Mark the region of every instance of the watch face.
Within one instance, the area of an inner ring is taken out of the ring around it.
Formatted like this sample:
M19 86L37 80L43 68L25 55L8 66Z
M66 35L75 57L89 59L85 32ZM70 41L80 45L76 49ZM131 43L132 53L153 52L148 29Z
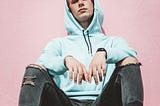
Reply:
M105 51L105 52L107 51L103 48L99 48L98 47L97 52L100 51Z

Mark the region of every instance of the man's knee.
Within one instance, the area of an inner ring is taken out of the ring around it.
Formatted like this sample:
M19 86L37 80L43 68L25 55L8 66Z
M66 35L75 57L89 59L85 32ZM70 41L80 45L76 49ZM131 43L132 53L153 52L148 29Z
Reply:
M121 61L117 63L117 66L124 66L126 67L122 67L118 68L120 67L116 68L120 70L117 71L120 76L121 91L123 102L129 104L126 106L143 106L143 86L141 74L140 68L139 66L141 65L137 59L133 57L128 57L126 58Z
M119 66L123 66L129 64L138 64L139 63L137 58L133 57L126 57L126 58L122 60L115 65Z
M36 64L31 64L27 66L26 69L23 80L22 85L22 86L25 85L30 85L35 86L35 81L38 77L38 80L41 76L42 78L42 73L44 75L47 71L48 70L44 67Z

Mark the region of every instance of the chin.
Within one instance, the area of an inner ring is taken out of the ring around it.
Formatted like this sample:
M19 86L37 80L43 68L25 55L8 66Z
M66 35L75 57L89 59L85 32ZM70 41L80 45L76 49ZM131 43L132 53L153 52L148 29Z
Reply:
M81 14L79 18L79 20L84 21L85 21L91 18L93 16L89 14L84 13L86 14Z

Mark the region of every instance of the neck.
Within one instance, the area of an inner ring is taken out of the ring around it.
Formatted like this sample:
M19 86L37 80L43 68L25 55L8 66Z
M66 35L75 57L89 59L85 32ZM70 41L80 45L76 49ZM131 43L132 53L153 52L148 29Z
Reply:
M81 22L80 21L80 25L85 29L87 29L90 24L92 20L92 18L89 18L91 19Z
M81 26L85 29L87 29L90 24L90 22L84 22L80 24L82 25Z

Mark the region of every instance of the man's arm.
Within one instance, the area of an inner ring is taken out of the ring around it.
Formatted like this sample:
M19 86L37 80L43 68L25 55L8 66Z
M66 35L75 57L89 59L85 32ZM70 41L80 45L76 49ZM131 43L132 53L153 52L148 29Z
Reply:
M110 63L117 64L115 63L119 62L127 57L132 57L136 58L137 56L137 55L136 51L132 48L130 46L125 40L120 37L114 37L112 41L113 42L111 47L105 47L105 48L107 52L107 63Z
M62 74L67 70L65 66L64 65L64 60L61 55L62 52L61 47L62 49L60 40L62 39L53 39L55 40L51 40L46 46L42 52L36 63L37 64L41 66L43 66L47 68L53 75L56 74Z
M103 71L103 76L107 75L106 74L106 62L108 63L112 63L118 65L116 66L120 66L128 64L134 64L138 63L138 60L136 58L136 52L126 43L123 39L119 37L115 37L113 40L113 42L112 47L105 48L104 47L102 51L98 51L93 58L90 64L89 71L89 82L91 82L91 77L93 76L94 79L96 84L98 84L98 76L101 82L102 79L102 73ZM98 74L97 76L97 72L98 70Z

